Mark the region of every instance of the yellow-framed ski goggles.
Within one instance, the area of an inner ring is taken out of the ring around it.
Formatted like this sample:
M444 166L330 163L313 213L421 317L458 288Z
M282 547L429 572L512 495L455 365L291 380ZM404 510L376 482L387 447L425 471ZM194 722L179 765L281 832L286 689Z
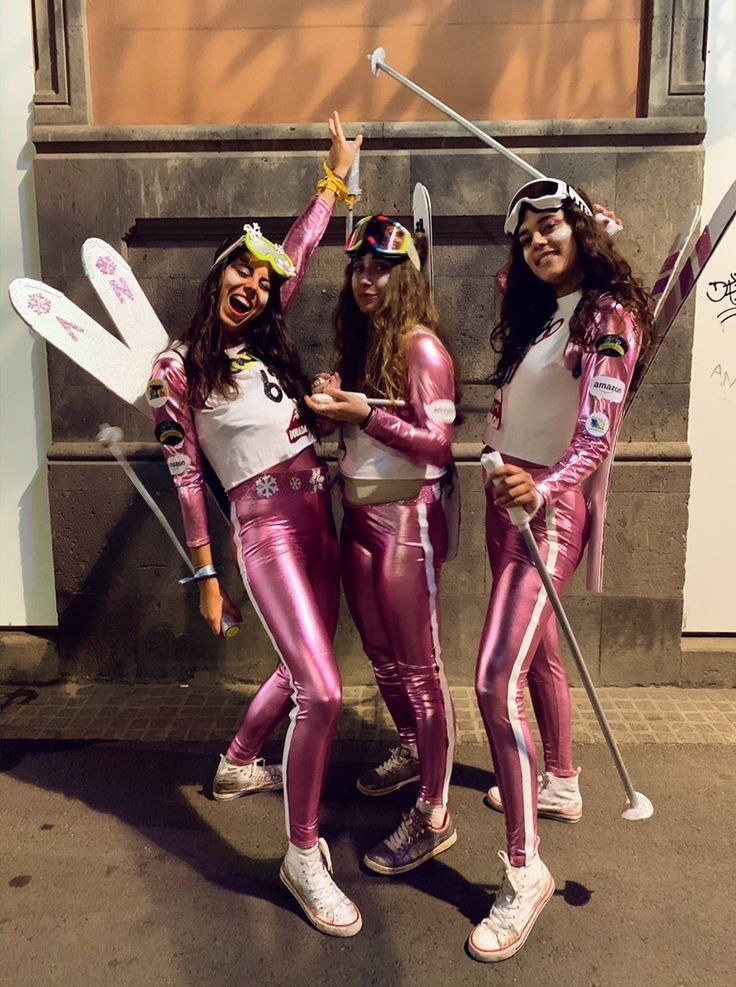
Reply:
M243 234L237 241L223 250L216 258L211 267L215 268L235 252L245 247L255 259L268 264L277 275L285 279L289 279L297 275L297 270L295 265L284 249L282 245L272 242L262 234L259 224L244 224Z
M368 250L375 255L398 262L408 259L417 270L421 270L421 262L412 236L409 230L396 220L384 215L371 215L363 218L356 224L345 245L345 251L351 259Z

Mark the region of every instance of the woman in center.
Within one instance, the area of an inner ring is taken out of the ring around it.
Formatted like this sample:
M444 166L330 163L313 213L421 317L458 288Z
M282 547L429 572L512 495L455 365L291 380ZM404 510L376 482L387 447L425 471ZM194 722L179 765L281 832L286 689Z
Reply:
M385 762L358 779L358 788L364 795L381 796L419 779L421 783L416 804L402 819L395 831L365 854L364 865L378 873L390 875L407 872L452 846L458 838L447 805L455 738L454 710L441 659L438 599L440 569L447 555L448 530L441 498L453 472L451 445L457 395L453 362L438 334L437 317L418 251L427 249L423 237L415 237L394 219L378 215L363 218L345 245L349 260L333 320L337 361L336 372L314 381L316 396L306 401L315 412L342 424L339 460L344 510L341 538L341 570L347 602L375 672L377 683L398 731L399 743ZM370 406L365 397L385 401L385 407Z

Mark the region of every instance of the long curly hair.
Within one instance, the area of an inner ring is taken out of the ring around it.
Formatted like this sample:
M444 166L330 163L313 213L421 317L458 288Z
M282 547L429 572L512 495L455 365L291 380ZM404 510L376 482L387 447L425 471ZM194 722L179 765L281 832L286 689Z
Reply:
M364 391L368 397L402 400L406 398L407 384L406 344L409 335L419 326L437 336L452 358L455 371L456 402L460 400L461 388L457 362L447 341L439 328L439 318L425 276L407 260L394 264L377 308L371 316L361 313L355 300L352 287L353 260L349 260L344 271L344 279L332 317L334 336L335 364L345 389ZM413 238L423 266L427 255L426 236L414 232Z
M187 379L187 399L193 408L202 408L209 396L215 394L229 400L235 397L237 390L232 364L225 350L231 345L218 317L218 302L223 273L226 267L247 253L244 247L227 258L226 262L211 269L199 286L196 308L188 325L179 338L188 348L184 361ZM255 319L247 324L247 352L262 361L278 379L287 395L295 401L302 419L313 432L316 427L316 415L305 405L304 396L311 392L310 382L303 370L298 353L289 333L282 310L280 293L284 280L272 272L268 300L265 310ZM227 247L237 242L238 237L231 237L220 244L215 253L215 258Z
M578 262L583 272L582 296L570 321L570 339L587 351L594 346L594 340L589 337L589 327L593 322L601 295L609 294L619 303L634 314L641 336L639 364L643 361L652 338L653 320L649 296L601 224L569 200L562 204L563 213L572 230L578 253ZM554 289L535 275L525 261L519 237L514 235L499 323L493 329L490 338L492 348L500 356L490 382L498 387L510 381L529 346L549 321L558 305ZM579 192L581 196L592 211L591 201L585 193Z

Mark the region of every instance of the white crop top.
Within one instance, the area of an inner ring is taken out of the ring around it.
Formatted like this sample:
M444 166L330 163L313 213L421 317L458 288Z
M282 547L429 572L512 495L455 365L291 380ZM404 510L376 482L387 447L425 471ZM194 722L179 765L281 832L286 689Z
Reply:
M287 396L280 384L261 361L249 355L240 347L226 351L232 362L238 395L231 400L211 395L203 408L193 413L199 443L226 491L277 464L291 458L316 441L301 418L295 402Z
M367 434L356 425L342 424L342 438L338 455L340 472L347 477L372 480L385 479L399 480L408 479L436 479L442 477L446 471L447 467L412 462L406 455Z
M564 362L569 336L569 321L583 294L580 290L559 299L557 308L547 325L531 344L509 383L496 391L486 422L483 438L484 443L502 453L541 465L550 466L560 458L569 445L574 432L580 405L580 385Z

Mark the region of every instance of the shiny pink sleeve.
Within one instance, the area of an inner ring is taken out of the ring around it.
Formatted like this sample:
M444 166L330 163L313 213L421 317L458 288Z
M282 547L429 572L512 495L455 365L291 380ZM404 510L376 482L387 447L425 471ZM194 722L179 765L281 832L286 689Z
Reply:
M454 372L452 360L439 339L428 332L419 332L409 342L407 355L409 400L413 413L414 422L409 422L380 408L375 409L373 417L365 430L367 434L401 453L415 463L442 467L450 461L452 456L451 447L455 414L455 393Z
M324 199L316 195L311 198L306 208L289 230L283 244L285 250L297 268L297 275L285 282L281 289L282 310L286 313L302 283L312 257L328 226L333 210Z
M206 498L206 487L201 460L202 456L195 429L191 407L186 399L186 376L182 358L179 354L168 352L156 359L148 386L147 395L155 426L155 435L160 444L177 492L182 514L188 548L198 547L210 543Z
M640 334L633 314L624 309L607 295L602 301L594 324L589 331L591 349L582 353L581 364L579 413L571 442L559 460L543 473L537 483L537 489L547 504L554 504L560 496L589 477L612 452L622 423L625 400L635 368L640 345Z

